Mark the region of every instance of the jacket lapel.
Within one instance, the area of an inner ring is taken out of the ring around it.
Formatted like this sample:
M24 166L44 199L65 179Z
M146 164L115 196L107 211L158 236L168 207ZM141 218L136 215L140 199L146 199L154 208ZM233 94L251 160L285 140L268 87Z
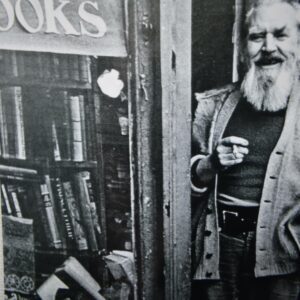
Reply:
M293 86L293 87L289 100L284 124L282 132L275 148L273 152L276 150L277 151L284 152L287 143L291 138L293 134L294 127L296 120L298 112L300 92L300 85L299 80L296 80Z
M232 114L238 103L241 98L241 94L240 90L235 90L235 91L231 93L220 108L216 111L211 128L211 139L209 147L211 153L216 146L219 140L222 136L230 118L231 118Z

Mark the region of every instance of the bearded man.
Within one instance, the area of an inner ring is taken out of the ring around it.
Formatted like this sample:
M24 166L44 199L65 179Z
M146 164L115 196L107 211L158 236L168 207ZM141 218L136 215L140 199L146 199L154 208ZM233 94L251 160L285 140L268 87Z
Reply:
M193 136L198 146L198 154L192 158L192 187L198 196L193 219L194 263L195 265L193 299L230 299L293 300L300 299L300 153L300 91L298 67L299 52L299 8L298 3L291 1L270 1L264 0L253 4L246 17L242 34L244 43L243 48L242 62L246 69L246 73L241 84L231 85L221 89L198 95L198 104L193 125Z

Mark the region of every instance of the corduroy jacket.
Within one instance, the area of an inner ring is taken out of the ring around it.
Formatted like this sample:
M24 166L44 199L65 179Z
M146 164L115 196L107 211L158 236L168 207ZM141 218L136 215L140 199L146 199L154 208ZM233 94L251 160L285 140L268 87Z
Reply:
M257 223L256 238L256 252L255 277L289 274L299 270L300 264L300 138L300 85L297 80L290 96L283 128L279 139L269 159L264 181ZM197 188L197 178L192 179L192 188L197 202L193 212L192 230L193 234L193 255L194 279L219 279L219 231L216 204L216 198L218 186L218 175L216 175L211 185L205 188ZM197 144L198 154L192 157L191 164L193 168L199 160L212 153L222 135L231 116L241 96L239 85L229 85L222 89L196 95L198 103L193 124L193 140Z

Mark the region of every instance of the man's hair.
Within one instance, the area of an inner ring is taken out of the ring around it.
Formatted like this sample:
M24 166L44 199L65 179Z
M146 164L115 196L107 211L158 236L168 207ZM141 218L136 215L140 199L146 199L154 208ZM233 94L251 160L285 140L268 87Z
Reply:
M244 58L249 27L250 22L252 17L255 12L255 10L261 6L266 6L278 3L285 3L291 6L295 11L297 19L297 25L299 33L300 33L300 4L295 0L248 0L251 4L247 6L247 4L244 8L244 12L243 15L244 15L241 28L240 37L241 44L240 51L240 58L239 71L240 75L244 75L247 69L245 62L243 58ZM299 40L300 42L300 37Z
M245 17L242 19L244 20L242 25L241 32L241 39L243 43L245 42L248 34L248 32L250 21L256 9L261 6L266 6L278 3L285 3L291 6L295 11L297 19L297 24L299 32L300 30L300 4L295 0L252 0L250 5L246 9Z

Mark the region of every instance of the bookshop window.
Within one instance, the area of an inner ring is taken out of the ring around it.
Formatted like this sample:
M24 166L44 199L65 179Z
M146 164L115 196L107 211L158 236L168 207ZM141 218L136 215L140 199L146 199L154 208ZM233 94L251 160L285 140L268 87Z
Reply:
M118 295L127 295L125 299L131 299L133 285L132 232L130 198L129 151L128 132L127 65L126 59L34 52L1 50L0 58L0 91L0 177L3 230L5 286L7 299L104 299L119 299Z

